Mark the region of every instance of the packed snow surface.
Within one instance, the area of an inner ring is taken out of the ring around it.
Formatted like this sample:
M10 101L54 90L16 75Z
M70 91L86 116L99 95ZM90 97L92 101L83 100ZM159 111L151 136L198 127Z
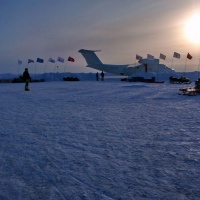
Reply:
M101 200L160 199L171 200L200 199L200 125L199 121L200 105L200 96L190 96L178 95L180 87L194 87L193 83L189 85L182 85L165 83L159 84L124 82L118 80L108 81L53 82L30 83L30 92L24 91L24 83L0 83L0 108L1 112L0 119L0 199L11 200L48 199L53 200L76 199Z

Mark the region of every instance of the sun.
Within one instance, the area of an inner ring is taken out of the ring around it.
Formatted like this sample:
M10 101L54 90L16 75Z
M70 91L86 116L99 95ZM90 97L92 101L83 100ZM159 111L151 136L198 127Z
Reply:
M186 21L185 26L185 32L186 36L188 39L189 40L194 43L200 44L200 13L197 13L191 17Z

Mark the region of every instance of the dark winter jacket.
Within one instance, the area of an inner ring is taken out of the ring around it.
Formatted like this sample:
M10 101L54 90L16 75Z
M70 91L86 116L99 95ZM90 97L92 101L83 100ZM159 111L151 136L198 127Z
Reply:
M29 79L30 81L31 78L28 71L25 70L23 74L23 78L24 80L28 80Z

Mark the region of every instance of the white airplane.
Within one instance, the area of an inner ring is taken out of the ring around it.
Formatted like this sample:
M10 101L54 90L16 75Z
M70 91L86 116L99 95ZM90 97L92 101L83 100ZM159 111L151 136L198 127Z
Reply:
M139 61L138 60L138 64L131 64L119 65L107 64L103 64L100 59L99 59L95 53L95 52L99 52L101 50L90 50L80 49L78 52L82 54L82 55L85 59L87 63L87 66L85 67L90 67L95 69L109 73L116 74L116 75L129 76L133 75L136 73L147 72L164 73L168 73L173 71L172 69L163 64L159 64L159 59L150 59L146 58Z

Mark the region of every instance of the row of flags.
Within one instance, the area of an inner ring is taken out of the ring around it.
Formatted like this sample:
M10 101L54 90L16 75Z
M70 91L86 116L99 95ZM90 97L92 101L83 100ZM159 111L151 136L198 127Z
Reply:
M61 57L58 57L57 60L59 62L64 63L65 61L65 59ZM44 63L44 59L38 58L37 58L36 62L40 63ZM74 62L75 62L75 59L69 56L67 60L67 61ZM55 59L54 61L54 59L50 57L48 60L48 62L55 63L56 61ZM34 63L35 61L31 59L28 59L28 63ZM21 65L22 63L22 61L20 60L18 60L18 65Z
M174 51L173 57L179 59L181 58L181 55L179 53L175 52ZM166 59L166 55L165 55L161 53L160 52L160 57L158 58L165 60ZM137 54L136 55L136 59L140 61L141 59L142 61L143 57ZM150 55L152 54L147 54L147 58L150 59L154 59L154 56ZM191 54L189 53L188 52L187 57L190 61L192 58L193 58Z

